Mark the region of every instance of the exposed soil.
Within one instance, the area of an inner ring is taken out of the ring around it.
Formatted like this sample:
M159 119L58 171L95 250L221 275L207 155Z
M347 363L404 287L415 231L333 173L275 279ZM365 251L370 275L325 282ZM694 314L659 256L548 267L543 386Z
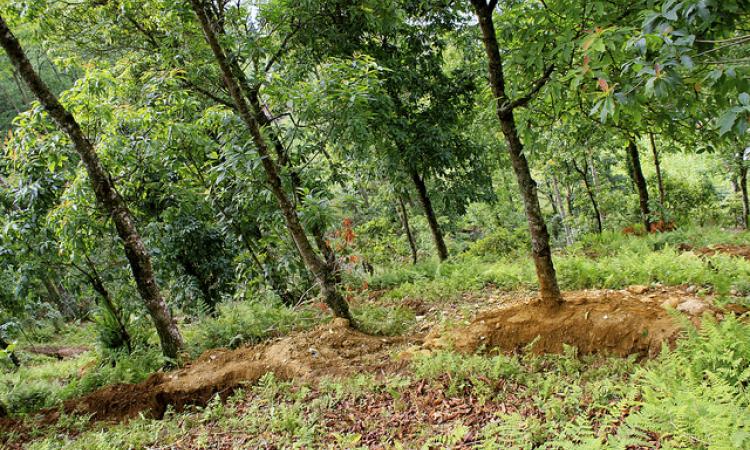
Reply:
M20 350L25 352L43 355L56 358L60 360L77 356L90 350L90 348L83 346L66 347L58 346L31 346L20 349Z
M726 244L716 244L709 247L694 248L688 244L680 244L679 249L683 251L692 251L700 256L712 256L721 253L744 258L750 260L750 245Z
M561 352L564 344L576 346L581 353L601 353L621 356L636 354L646 357L656 355L664 342L671 343L679 336L680 326L668 310L673 308L696 321L705 312L720 314L707 298L700 298L685 288L651 288L647 286L632 286L626 290L601 290L568 292L563 306L552 308L540 305L531 294L510 299L500 295L483 295L484 304L476 303L476 309L482 310L469 325L447 330L437 327L423 341L418 337L382 337L366 335L350 328L345 320L338 319L308 331L300 332L259 345L232 350L218 349L207 351L188 366L172 372L155 373L142 383L113 385L64 404L63 411L68 414L88 414L93 420L121 421L142 414L161 419L169 405L177 412L194 405L204 405L217 394L225 398L241 385L254 383L266 373L272 372L280 379L316 379L332 376L346 376L358 373L372 373L382 376L396 372L407 366L410 352L449 348L470 353L481 348L496 351L516 351L533 342L532 351L539 353ZM441 407L429 409L431 416L418 420L437 424L445 417L477 415L483 422L495 413L494 407L485 407L470 399L466 404L441 403ZM13 430L23 435L28 432L25 425L11 418L0 418L0 430ZM393 421L405 420L411 411L420 410L420 396L416 394L403 414L393 415ZM41 425L55 423L60 415L58 410L41 411ZM408 307L431 316L437 314L421 302L415 302ZM372 408L379 409L389 402L384 398L372 398ZM407 435L417 430L401 427L400 432ZM339 417L326 417L327 422L335 423ZM450 308L443 312L452 317ZM405 358L392 358L399 353ZM367 437L375 439L378 433Z
M659 353L663 342L672 343L678 336L681 327L668 311L668 307L681 311L692 317L696 317L707 311L714 311L707 300L699 298L679 288L663 288L652 290L646 286L632 286L627 290L598 290L569 292L564 295L565 303L556 307L545 306L535 299L519 304L510 305L480 314L467 326L459 327L448 332L434 331L425 339L425 347L429 349L450 348L464 352L473 352L483 347L487 350L506 352L517 351L533 343L531 350L536 353L559 353L563 351L563 344L575 346L581 354L597 353L624 356L634 354L642 356L654 356Z
M344 375L361 372L376 373L388 364L390 359L388 353L393 345L404 342L404 338L388 338L365 335L348 327L348 321L335 319L329 323L307 332L297 333L273 342L234 350L219 349L207 351L187 367L168 373L155 373L142 383L112 385L81 398L66 402L63 409L66 413L91 414L94 420L120 420L134 417L142 412L156 418L161 418L170 404L178 412L191 405L204 405L216 394L225 397L242 384L254 382L270 371L281 379ZM48 420L57 420L56 412L48 411Z

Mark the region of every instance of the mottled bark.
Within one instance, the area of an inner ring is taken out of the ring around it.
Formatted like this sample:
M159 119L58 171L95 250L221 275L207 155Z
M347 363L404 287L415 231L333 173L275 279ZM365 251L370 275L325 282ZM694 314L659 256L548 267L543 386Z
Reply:
M655 143L655 139L653 133L649 133L649 136L653 155L659 195L661 209L660 213L662 222L666 223L665 213L666 201L666 194L664 185L663 180L661 168L660 157L658 150Z
M135 224L135 220L124 201L115 188L112 180L99 158L92 144L83 132L72 114L64 108L34 70L20 45L7 26L4 20L0 16L0 42L22 78L58 126L67 134L85 166L97 200L114 222L118 235L122 241L139 292L150 315L159 336L163 353L170 358L175 358L183 345L182 337L161 294L154 275L150 255L143 242Z
M647 232L650 230L650 220L649 199L646 181L642 171L638 149L635 141L630 139L627 148L626 148L631 169L631 179L632 179L639 197L639 206L641 214L641 218Z
M578 172L582 179L584 183L585 188L595 214L595 218L597 225L597 232L601 234L603 230L601 213L600 212L594 191L588 179L588 171L586 166L588 165L584 157L584 162L585 164L583 170L578 166L577 162L573 161L574 169Z
M407 210L402 196L399 196L399 203L401 219L408 242L410 247L412 258L413 264L417 264L418 259L417 248L409 223Z
M518 134L513 110L516 106L526 104L550 77L552 65L546 70L544 75L534 84L529 94L516 100L510 100L506 94L502 60L492 16L497 0L492 0L488 3L483 0L471 0L477 16L487 57L490 83L496 103L497 114L507 145L508 152L522 198L531 236L532 254L540 287L540 296L542 301L551 305L559 305L562 300L552 259L549 234L540 207L536 183L533 179L524 152L523 145Z
M444 239L443 234L436 216L423 179L413 168L410 172L411 178L416 188L421 205L426 216L440 262L448 258L448 251Z
M569 227L567 223L567 214L565 210L565 206L563 203L559 188L559 183L556 176L553 173L552 178L552 184L554 197L553 197L558 206L557 206L561 220L563 231L565 235L566 242L567 246L572 244L572 238L571 233Z
M748 198L748 186L747 182L748 168L744 159L744 152L739 152L739 178L738 182L742 201L742 227L746 230L750 228L750 202Z
M336 316L346 318L353 324L353 320L349 311L348 305L338 290L335 274L326 262L317 255L306 234L298 218L296 209L284 189L277 164L272 157L258 118L251 110L246 99L243 95L238 78L242 75L234 73L205 10L203 2L199 0L191 0L191 5L199 20L207 42L221 71L224 82L241 119L246 124L261 160L270 190L276 199L285 221L287 229L295 243L305 264L315 277L321 288L321 292L327 304Z
M123 320L121 309L116 306L111 295L93 262L87 257L87 263L88 269L84 269L76 264L72 265L88 279L90 284L101 300L101 306L114 318L118 328L118 333L127 349L128 353L132 353L132 340Z

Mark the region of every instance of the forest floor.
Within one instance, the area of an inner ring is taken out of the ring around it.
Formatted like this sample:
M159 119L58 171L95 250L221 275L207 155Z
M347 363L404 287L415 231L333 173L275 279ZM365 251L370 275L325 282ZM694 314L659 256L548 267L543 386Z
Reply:
M665 432L658 423L647 429L630 418L647 413L642 397L652 395L647 380L649 371L663 375L670 349L678 348L677 337L696 334L692 327L707 322L707 340L721 323L736 324L734 317L745 313L746 294L719 277L697 285L687 271L682 284L654 282L611 289L581 289L564 293L565 304L552 309L538 305L534 293L523 288L509 290L484 281L479 289L441 291L441 298L401 296L404 283L357 297L353 303L359 308L408 309L408 325L392 336L367 334L352 329L339 318L239 349L210 349L177 370L153 373L141 382L110 385L25 416L0 419L1 441L9 448L285 448L289 447L364 448L564 448L657 448L674 443L674 433ZM678 249L721 276L729 263L735 272L750 273L750 264L734 256L746 257L747 244L722 244ZM91 363L85 354L71 354L66 361L80 360L79 378ZM429 293L435 280L414 282ZM594 259L606 258L607 250L600 247Z

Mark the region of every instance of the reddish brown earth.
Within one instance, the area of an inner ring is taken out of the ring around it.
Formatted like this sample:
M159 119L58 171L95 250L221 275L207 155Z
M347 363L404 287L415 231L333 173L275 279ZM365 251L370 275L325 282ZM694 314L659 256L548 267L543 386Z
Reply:
M92 420L121 421L142 414L160 419L170 404L177 412L194 405L204 405L217 394L224 398L240 386L253 383L270 371L280 379L315 379L364 373L387 375L403 369L408 363L408 358L392 358L397 353L407 356L413 351L429 351L446 347L465 352L472 352L482 348L498 351L516 351L533 342L532 351L542 353L563 351L563 343L577 347L581 353L654 356L665 342L670 343L679 336L680 327L666 308L676 308L695 320L704 312L717 313L708 300L699 298L681 288L651 288L644 286L633 286L626 290L579 291L566 293L564 305L556 308L543 307L531 297L523 301L497 303L487 298L486 306L493 308L480 313L469 325L449 330L435 329L423 341L418 337L382 337L367 335L349 328L346 320L338 319L308 331L300 332L259 345L234 350L214 349L206 352L186 367L170 372L155 373L142 383L113 385L66 403L62 409L66 414L91 414ZM422 419L431 423L458 415L478 414L481 418L495 411L470 399L460 404L442 403L424 411L431 416ZM0 418L0 431L29 432L22 423L8 418ZM41 411L41 424L56 423L59 410ZM413 408L421 408L417 394L409 401ZM371 398L373 409L385 399ZM416 302L409 307L421 310L427 306Z
M63 359L77 356L90 350L90 348L83 346L66 347L58 346L31 346L20 349L20 350L25 352L43 355L57 358L58 359Z
M217 394L224 398L242 384L255 382L268 372L272 372L280 379L298 378L303 379L323 376L348 375L364 371L374 373L389 363L388 351L395 345L404 342L405 338L388 338L367 335L349 328L347 320L335 319L310 331L297 333L281 339L261 345L233 350L217 349L206 352L186 367L175 371L155 373L142 383L112 385L83 397L66 402L63 409L66 413L91 414L93 420L121 420L134 417L141 413L160 419L170 404L177 412L191 405L204 405ZM49 419L55 420L57 412L49 411Z
M688 244L681 244L678 249L685 251L692 251L700 256L712 256L720 253L744 258L750 260L750 245L724 244L716 244L709 247L694 248Z
M598 290L569 292L564 294L563 305L550 307L541 303L534 298L522 303L513 304L479 314L469 325L457 328L448 332L434 331L425 339L425 347L429 349L450 348L463 352L472 352L482 349L505 352L518 351L532 343L531 350L536 353L562 353L565 344L576 347L581 354L595 353L622 356L634 354L642 356L654 356L659 353L663 342L671 343L679 336L680 326L668 311L669 307L681 310L696 318L706 311L714 311L709 303L679 288L661 288L653 290L646 286L632 286L627 290Z

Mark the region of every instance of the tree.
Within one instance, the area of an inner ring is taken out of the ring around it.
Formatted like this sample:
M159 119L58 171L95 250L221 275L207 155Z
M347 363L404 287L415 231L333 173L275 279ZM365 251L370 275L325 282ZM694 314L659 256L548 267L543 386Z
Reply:
M272 193L277 200L288 230L309 270L313 273L320 286L324 299L335 315L353 322L347 303L338 291L336 275L332 267L315 252L300 222L294 205L284 190L282 180L279 174L279 163L272 157L270 148L263 133L262 125L267 123L262 114L260 103L255 101L254 91L247 89L248 83L244 82L244 75L231 65L217 37L216 24L210 20L205 4L200 0L191 0L191 5L199 21L207 42L221 71L224 82L237 112L249 130L267 177L267 181ZM246 97L249 93L250 100Z
M549 235L539 202L536 183L532 177L528 162L516 126L514 110L528 104L549 79L554 69L553 65L546 66L542 76L534 82L533 87L525 95L511 100L506 93L505 79L503 69L503 63L493 20L493 14L498 0L470 0L478 20L487 57L490 84L496 106L498 119L507 144L507 149L522 197L531 237L532 254L540 287L540 296L543 302L552 305L559 304L562 300L553 262Z
M144 244L138 231L133 217L123 199L116 190L110 177L98 157L95 148L85 135L73 116L67 111L34 70L20 45L8 27L4 19L0 16L0 41L8 56L25 82L56 123L68 136L86 168L97 199L112 219L123 243L128 260L140 294L153 321L160 339L162 350L166 357L174 359L183 345L182 337L161 294L153 272L150 255Z

